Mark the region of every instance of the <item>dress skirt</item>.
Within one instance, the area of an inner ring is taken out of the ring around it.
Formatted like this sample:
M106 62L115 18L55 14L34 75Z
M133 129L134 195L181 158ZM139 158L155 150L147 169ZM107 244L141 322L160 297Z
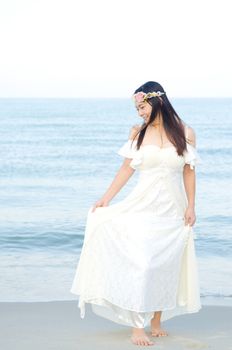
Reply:
M194 243L195 234L191 226L185 225L184 215L187 205L187 199L183 184L183 166L187 163L193 169L197 161L201 161L196 149L188 147L188 152L181 158L172 147L161 150L155 147L144 147L139 151L129 152L130 139L117 153L131 158L131 167L139 170L138 182L128 196L119 202L105 207L99 207L92 213L92 206L88 211L83 245L70 292L79 296L78 305L82 319L85 315L85 303L91 304L92 310L97 315L123 325L140 328L146 327L156 311L162 311L162 321L182 314L198 312L201 308L197 262Z

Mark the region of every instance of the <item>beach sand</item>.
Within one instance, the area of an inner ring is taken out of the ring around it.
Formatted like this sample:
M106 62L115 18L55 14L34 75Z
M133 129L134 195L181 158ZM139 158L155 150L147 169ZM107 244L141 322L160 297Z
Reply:
M48 350L52 349L57 350L93 350L97 349L102 350L123 350L141 348L142 346L133 345L130 341L131 328L123 325L119 325L96 315L92 312L90 303L86 305L86 314L84 319L80 318L76 300L72 301L36 302L5 302L0 303L0 350ZM155 345L142 348L149 348L169 350L195 349L228 350L232 350L232 307L226 306L219 306L203 305L201 310L198 313L178 316L172 319L163 322L163 326L169 333L168 337L151 338L155 343ZM147 334L150 328L146 327Z

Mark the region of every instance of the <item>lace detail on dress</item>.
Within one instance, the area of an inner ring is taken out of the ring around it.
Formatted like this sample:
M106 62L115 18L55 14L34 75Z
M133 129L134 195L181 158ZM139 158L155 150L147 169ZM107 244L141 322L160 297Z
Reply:
M134 140L130 139L128 141L124 143L122 147L117 151L117 154L127 158L131 158L132 160L130 163L130 167L134 168L132 169L137 169L140 164L142 163L142 154L140 148L138 151L136 148L136 141L132 142Z

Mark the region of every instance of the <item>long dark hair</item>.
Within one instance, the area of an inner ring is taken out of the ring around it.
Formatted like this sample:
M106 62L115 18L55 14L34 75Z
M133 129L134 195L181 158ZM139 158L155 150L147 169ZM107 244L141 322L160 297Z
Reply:
M172 106L166 94L166 93L158 97L153 97L146 100L152 107L150 118L148 122L144 122L135 136L133 140L137 137L138 133L139 134L137 142L137 151L141 145L145 135L148 125L154 122L159 113L162 115L163 121L163 125L168 139L176 148L178 155L183 155L183 151L187 149L186 144L187 141L185 135L184 129L184 125L182 119L178 115ZM159 91L161 92L165 92L162 86L158 82L149 81L144 84L137 89L136 89L134 93L141 92L139 91L146 93L151 92L155 92Z

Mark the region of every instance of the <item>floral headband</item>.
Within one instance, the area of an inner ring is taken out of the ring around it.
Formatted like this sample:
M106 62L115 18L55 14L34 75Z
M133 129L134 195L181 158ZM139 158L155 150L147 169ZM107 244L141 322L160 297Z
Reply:
M161 92L159 91L155 92L151 92L145 93L141 91L137 92L137 93L133 95L134 100L137 102L143 102L150 98L155 97L159 97L166 93L165 92Z

